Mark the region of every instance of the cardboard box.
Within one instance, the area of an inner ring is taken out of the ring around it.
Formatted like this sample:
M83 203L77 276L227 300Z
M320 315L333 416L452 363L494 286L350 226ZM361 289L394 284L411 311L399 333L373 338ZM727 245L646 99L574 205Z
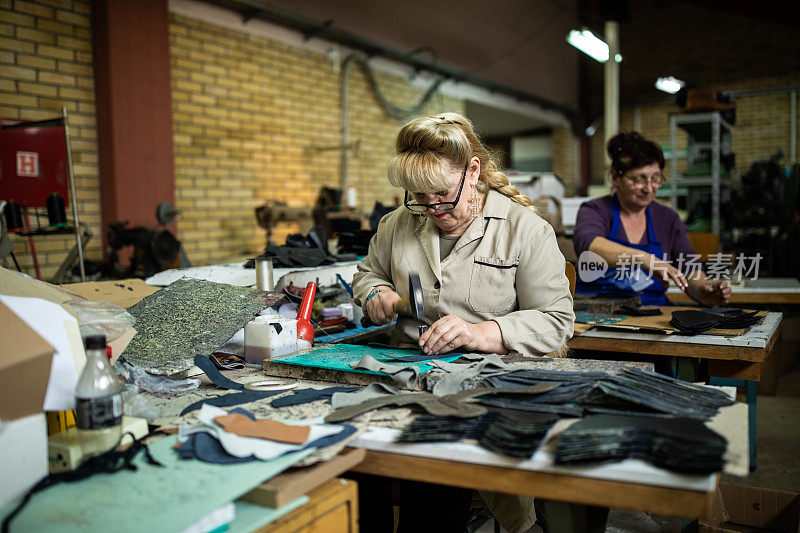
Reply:
M45 395L47 390L54 351L54 348L41 337L4 304L0 302L0 339L14 339L14 342L0 342L0 421L6 422L42 412Z
M106 301L127 309L145 297L150 295L161 288L150 286L140 279L133 278L121 280L84 282L60 285L63 289L92 301Z
M68 312L74 316L77 316L75 312L66 302L71 300L83 298L60 287L21 274L17 272L0 267L0 294L14 296L38 298L54 302L60 305Z
M40 412L35 414L22 417L12 421L4 421L0 422L0 496L0 508L20 499L29 489L48 474L47 431L46 422L44 413ZM41 401L38 408L41 412Z
M717 525L712 525L701 522L697 530L702 533L717 533L750 531L754 528L785 533L798 533L800 529L800 494L796 493L758 487L726 483L720 483L723 504L728 517L727 521Z

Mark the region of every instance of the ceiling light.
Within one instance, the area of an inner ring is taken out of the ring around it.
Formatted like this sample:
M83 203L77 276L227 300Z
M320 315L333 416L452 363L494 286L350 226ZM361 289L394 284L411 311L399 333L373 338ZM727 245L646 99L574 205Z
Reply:
M655 85L656 88L662 91L672 94L679 92L681 88L685 85L684 81L677 79L672 76L667 77L660 77L656 80Z
M571 30L566 39L568 43L590 56L594 59L602 63L608 61L609 57L609 45L596 36L588 29L584 29L580 31L576 30ZM615 62L621 62L623 57L619 54L615 54Z

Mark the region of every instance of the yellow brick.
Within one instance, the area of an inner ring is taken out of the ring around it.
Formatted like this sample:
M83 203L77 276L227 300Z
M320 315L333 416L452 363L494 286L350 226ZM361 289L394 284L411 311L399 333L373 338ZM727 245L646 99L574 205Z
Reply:
M36 50L36 45L30 42L22 41L12 38L0 37L0 49L25 53L32 53Z
M12 93L0 93L0 105L13 106L19 106L32 107L36 106L37 100L36 96L29 96Z
M14 10L39 17L48 18L53 19L54 10L31 2L27 2L19 0L15 0L14 5Z
M68 110L68 113L75 110L76 106L75 102L70 102L56 99L40 98L39 100L39 104L42 108L49 109L60 110L62 106L66 106Z
M33 27L35 23L35 19L33 17L19 13L8 11L4 11L2 15L2 19L3 21L16 26L22 26Z
M65 60L75 60L75 53L73 50L69 50L61 49L56 47L45 45L37 45L37 53L42 56Z
M58 114L48 110L44 109L21 109L19 118L25 120L46 120L56 118Z
M57 71L68 73L87 76L93 76L93 69L91 66L64 61L59 61L57 67Z
M54 44L56 40L54 34L47 32L29 28L19 27L16 30L16 38L27 41L33 41L39 43Z
M71 75L48 72L39 72L38 81L42 83L48 83L52 84L61 85L71 86L75 85L75 76Z
M19 92L23 94L29 94L41 96L47 96L54 97L57 93L57 88L53 86L23 82L19 82L18 86L19 88Z
M58 35L56 39L58 47L61 47L84 51L91 51L91 42L87 40L83 39L66 36Z
M0 78L0 91L12 92L12 93L17 91L17 82L13 80L9 79L4 79Z
M66 99L71 99L85 101L94 101L94 94L92 90L86 89L81 89L65 87L59 87L59 97Z
M93 56L91 52L75 51L75 61L80 63L93 64Z
M36 56L32 56L20 54L17 54L17 64L21 66L26 66L44 70L56 70L56 61Z
M0 116L7 118L15 119L19 119L19 110L16 106L12 107L8 106L0 105Z
M74 29L71 25L57 22L50 20L40 18L36 20L36 27L41 30L56 33L68 35L72 35L74 33Z
M78 26L89 28L90 26L90 17L84 15L62 11L58 11L56 14L56 20Z

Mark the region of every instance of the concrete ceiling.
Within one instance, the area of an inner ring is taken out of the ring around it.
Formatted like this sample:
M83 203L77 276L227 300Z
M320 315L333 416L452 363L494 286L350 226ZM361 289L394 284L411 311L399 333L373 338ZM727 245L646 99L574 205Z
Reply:
M298 16L405 53L415 52L418 56L536 97L576 113L578 108L579 52L566 43L565 35L578 24L577 0L427 0L342 0L334 2L327 0L271 0L264 2L257 0L206 0L211 3L234 8L257 18L259 6ZM503 130L527 130L543 124L527 117L516 121L506 113L503 119L488 125L493 134L503 134Z

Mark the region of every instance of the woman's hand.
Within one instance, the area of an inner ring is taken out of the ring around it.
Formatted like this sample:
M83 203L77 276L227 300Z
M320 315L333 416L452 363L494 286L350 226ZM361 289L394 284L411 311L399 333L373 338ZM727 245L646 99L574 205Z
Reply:
M682 291L686 291L689 283L683 273L674 266L668 262L657 258L652 255L650 260L645 266L649 268L651 276L661 282L666 289L672 281L677 287Z
M696 299L704 305L711 307L719 305L725 305L729 303L732 291L727 281L707 281L696 288Z
M395 303L401 300L401 296L396 292L385 285L381 290L370 299L366 304L366 311L371 320L378 325L390 323L394 321L396 317L396 313L394 307Z
M419 339L419 345L424 353L432 355L449 352L461 347L468 351L481 351L481 343L483 339L482 332L478 325L469 323L455 315L447 315L432 324Z

